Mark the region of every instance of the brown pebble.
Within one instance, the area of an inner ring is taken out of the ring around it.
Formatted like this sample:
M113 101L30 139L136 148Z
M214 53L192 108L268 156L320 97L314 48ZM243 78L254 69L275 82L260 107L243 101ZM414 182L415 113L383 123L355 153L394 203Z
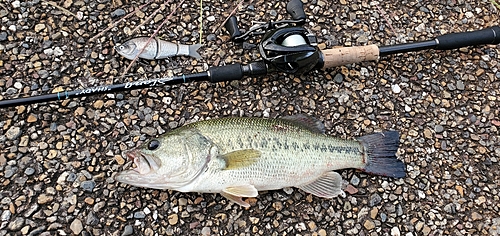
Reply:
M52 196L49 196L45 194L40 194L37 199L38 203L41 204L45 204L50 202L54 199L53 198Z
M18 114L22 114L26 109L26 107L21 105L22 106L18 106L17 108L17 112Z
M358 189L353 186L349 184L349 185L346 186L345 191L352 195L357 193L358 191Z
M120 155L115 155L115 159L119 165L123 165L125 163L125 159Z
M430 129L426 128L424 131L424 137L428 139L431 139L432 137L432 133Z
M272 205L275 210L280 211L283 209L283 204L280 202L274 202Z
M173 214L168 216L168 221L170 225L174 225L178 223L178 216L177 214Z
M83 107L78 107L75 111L75 113L74 111L75 116L80 116L85 112L85 108Z
M32 123L37 121L37 117L35 115L31 114L30 114L27 119L28 124L29 123Z
M317 227L314 221L312 221L308 223L308 226L311 231L315 231L317 228Z
M104 103L102 100L97 100L93 105L94 108L97 109L101 109L103 107Z
M363 225L367 230L370 230L375 228L375 225L373 221L371 220L366 220Z
M88 204L91 205L93 205L95 201L93 198L87 197L87 199L86 197L84 201Z
M482 215L476 212L472 212L471 217L473 221L479 220L483 219Z
M370 217L373 219L375 219L378 213L378 208L374 207L370 212Z

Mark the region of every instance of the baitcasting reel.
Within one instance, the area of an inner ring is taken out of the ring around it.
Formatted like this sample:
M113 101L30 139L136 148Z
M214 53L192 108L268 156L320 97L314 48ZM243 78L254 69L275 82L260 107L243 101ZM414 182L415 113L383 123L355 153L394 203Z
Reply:
M262 57L269 71L278 70L286 73L301 74L309 71L318 66L318 68L322 67L322 62L321 53L317 46L317 41L315 35L309 32L301 26L306 22L306 17L301 0L291 0L286 7L288 13L292 16L292 20L283 20L274 22L270 22L253 26L245 33L241 33L235 16L231 16L225 25L230 34L232 42L243 43L252 36L263 35L261 41L257 46Z

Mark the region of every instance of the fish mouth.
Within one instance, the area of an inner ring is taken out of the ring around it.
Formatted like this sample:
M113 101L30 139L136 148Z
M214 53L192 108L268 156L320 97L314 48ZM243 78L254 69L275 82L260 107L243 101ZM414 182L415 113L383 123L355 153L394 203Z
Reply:
M130 171L134 171L139 174L144 175L153 172L157 171L160 167L159 163L157 163L151 156L143 154L138 150L134 149L123 154L125 156L129 159L132 160L136 167Z
M136 149L122 153L122 156L126 157L134 162L135 168L122 171L118 173L115 177L116 181L128 184L147 187L152 185L157 179L161 179L156 172L160 168L160 164L151 156L143 154L140 150Z

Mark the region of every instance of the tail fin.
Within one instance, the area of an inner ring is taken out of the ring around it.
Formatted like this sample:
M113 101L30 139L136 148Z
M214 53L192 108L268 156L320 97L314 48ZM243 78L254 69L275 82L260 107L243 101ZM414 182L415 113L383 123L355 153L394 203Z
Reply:
M396 131L386 131L388 132L376 133L357 138L357 140L361 142L365 149L366 161L366 165L362 171L372 174L397 178L402 178L406 176L406 169L405 165L402 161L397 159L396 155L399 145L399 133Z
M197 59L202 59L201 55L196 51L203 45L201 44L195 44L193 45L189 45L189 56L190 56Z

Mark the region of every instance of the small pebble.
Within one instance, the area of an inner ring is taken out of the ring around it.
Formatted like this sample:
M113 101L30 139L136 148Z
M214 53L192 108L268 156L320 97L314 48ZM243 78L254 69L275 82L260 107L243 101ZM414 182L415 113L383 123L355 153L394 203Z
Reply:
M115 10L111 13L111 17L113 18L116 18L124 16L126 14L125 10L119 8Z
M75 219L75 221L74 219L70 225L70 228L72 232L76 235L79 235L81 231L82 233L83 227L82 223L79 219Z
M138 219L142 219L145 218L145 213L141 211L136 212L134 214L134 218Z
M392 87L391 88L393 92L397 94L401 92L401 89L399 85L398 84L394 84L390 86Z
M436 133L440 133L444 131L444 127L441 125L436 125L435 127L435 131Z
M18 127L13 126L9 128L5 134L7 138L7 139L12 140L17 139L21 134L21 129Z
M339 84L341 84L343 81L344 77L341 73L337 73L334 77L334 81Z
M134 231L134 230L132 225L126 225L124 228L123 233L120 235L124 236L133 235Z
M29 176L34 174L35 173L35 169L30 167L29 167L25 169L24 173Z
M88 192L92 192L95 186L95 182L92 180L88 180L90 181L83 181L80 185L80 186L83 190Z
M372 207L379 204L382 200L382 199L379 194L376 193L372 195L371 194L369 202L369 206Z

